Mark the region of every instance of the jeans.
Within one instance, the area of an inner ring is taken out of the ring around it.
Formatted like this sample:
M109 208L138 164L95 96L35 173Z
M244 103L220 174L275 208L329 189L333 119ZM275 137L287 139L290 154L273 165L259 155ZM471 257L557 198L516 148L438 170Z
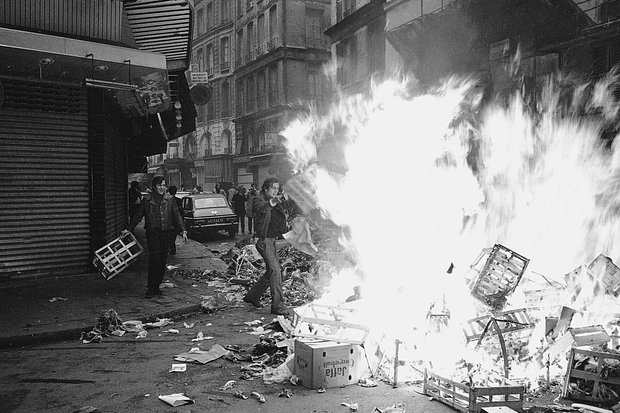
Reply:
M240 233L245 233L245 215L241 215L237 214L237 215L239 222L240 229Z
M146 237L149 255L147 290L152 292L158 290L160 285L163 280L166 267L166 260L171 244L176 238L176 230L169 230L163 231L160 229L150 229L146 231Z
M282 280L276 245L276 240L273 238L257 239L256 248L265 261L266 271L257 281L252 287L245 297L252 301L258 301L269 287L271 291L271 311L277 311L283 308L282 301L283 297Z

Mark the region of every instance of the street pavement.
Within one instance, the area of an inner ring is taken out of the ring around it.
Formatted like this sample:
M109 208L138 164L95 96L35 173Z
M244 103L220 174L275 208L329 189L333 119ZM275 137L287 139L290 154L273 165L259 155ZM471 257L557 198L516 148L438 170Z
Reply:
M192 280L181 277L171 278L172 273L167 271L164 281L168 280L176 284L175 288L163 288L165 295L151 299L143 298L146 291L148 256L146 251L125 270L108 281L93 268L93 273L79 276L47 277L42 279L9 281L0 284L0 348L63 340L79 340L82 331L88 331L95 326L100 315L110 309L114 309L123 321L143 319L150 317L172 317L200 311L201 296L209 294L208 287L204 283L197 287L192 286ZM185 244L177 237L177 255L169 256L168 264L183 269L208 269L225 271L228 265L212 250L214 243L209 246L191 239ZM143 229L140 225L134 233L141 245L147 247ZM235 240L221 244L222 253L226 252L233 244Z

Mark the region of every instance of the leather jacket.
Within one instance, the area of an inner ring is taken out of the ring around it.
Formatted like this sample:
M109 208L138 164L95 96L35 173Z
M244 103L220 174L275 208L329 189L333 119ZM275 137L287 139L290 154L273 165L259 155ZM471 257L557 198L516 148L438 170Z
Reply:
M163 231L175 229L179 232L184 232L185 228L175 199L170 195L165 193L159 207L161 218L161 230ZM144 216L145 219L145 230L149 231L154 229L153 224L153 216L157 207L152 194L144 196L141 206L136 213L131 219L128 229L132 232Z
M273 207L271 205L268 198L262 192L259 195L252 199L252 211L255 224L255 235L259 238L266 238L267 232L270 224L272 211L274 209L278 209L286 218L286 214L283 205L280 203ZM280 235L286 231L286 228L283 228Z

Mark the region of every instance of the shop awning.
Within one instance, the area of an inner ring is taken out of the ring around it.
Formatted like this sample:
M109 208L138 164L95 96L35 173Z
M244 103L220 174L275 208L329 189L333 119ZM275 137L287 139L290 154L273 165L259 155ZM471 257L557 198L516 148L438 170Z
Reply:
M185 0L125 0L124 5L135 40L141 50L164 54L170 71L188 69L191 52L192 14L192 7L189 1Z

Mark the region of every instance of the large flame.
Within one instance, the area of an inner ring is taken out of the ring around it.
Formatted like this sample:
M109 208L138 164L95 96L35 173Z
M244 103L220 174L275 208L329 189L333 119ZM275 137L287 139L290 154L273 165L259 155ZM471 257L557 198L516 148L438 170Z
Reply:
M431 91L415 92L407 81L390 80L374 85L369 96L341 97L328 114L312 114L294 122L283 132L294 167L311 182L321 211L347 232L341 243L355 253L355 268L343 270L324 299L332 303L342 302L355 285L361 285L363 300L358 308L365 323L384 337L408 338L433 311L449 311L454 326L476 315L480 305L473 300L466 285L470 265L481 250L500 242L530 259L530 268L552 279L562 280L563 275L603 253L618 262L620 255L619 197L620 157L619 145L605 146L600 135L617 113L611 97L611 77L593 87L580 84L567 89L565 79L551 79L537 102L517 92L508 99L484 103L473 79L451 79ZM427 334L412 338L424 352L441 352L447 366L464 355L454 349L462 336L457 328L435 336ZM343 150L342 165L325 160L320 149L327 141L336 142ZM446 273L452 262L455 271Z

